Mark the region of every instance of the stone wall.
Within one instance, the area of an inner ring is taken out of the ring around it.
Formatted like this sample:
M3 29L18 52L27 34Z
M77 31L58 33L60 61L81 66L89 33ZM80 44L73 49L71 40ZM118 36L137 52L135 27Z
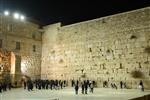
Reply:
M54 49L55 50L54 48L57 48L57 44L56 46L57 41L57 37L58 33L57 35L60 25L60 23L59 23L57 24L50 25L44 28L45 29L45 33L42 36L42 55L41 70L41 78L44 79L52 79L50 78L55 79L56 77L58 78L57 76L60 71L59 71L55 69L55 64L56 64L54 61L53 63L51 59L56 59L54 58L50 55L52 53L53 54L55 53Z
M95 80L100 88L102 86L102 82L106 80L110 82L116 82L118 85L121 80L126 82L127 86L130 88L137 88L140 79L144 81L145 88L150 88L149 83L150 85L150 65L149 67L150 59L150 55L149 57L150 51L150 7L123 13L105 17L83 22L65 26L60 26L60 24L56 24L45 27L45 33L43 34L42 55L42 66L41 75L43 79L65 79L69 80L74 79L78 79L82 80L86 79Z
M2 49L5 50L13 52L15 55L21 57L21 65L20 70L21 68L21 73L22 75L26 75L32 78L32 79L39 78L40 78L41 64L41 47L42 35L40 31L39 30L39 26L36 24L30 22L26 20L24 21L17 20L13 18L11 17L13 16L6 16L0 15L0 40L2 40ZM20 46L16 47L17 43L20 43Z

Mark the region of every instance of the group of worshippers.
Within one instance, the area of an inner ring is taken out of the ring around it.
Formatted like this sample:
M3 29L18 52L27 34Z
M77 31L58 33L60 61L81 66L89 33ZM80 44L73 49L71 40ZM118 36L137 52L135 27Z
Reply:
M94 89L95 83L95 81L87 80L83 80L85 81L79 82L77 79L76 83L73 79L72 81L72 88L74 85L75 93L76 94L78 94L79 88L80 86L81 88L81 93L83 94L87 94L88 90L89 89L92 94Z
M8 90L11 90L12 87L11 82L7 83L3 82L4 83L0 83L0 93L4 92Z
M120 87L121 89L126 88L127 88L126 83L127 82L120 81ZM110 82L110 84L111 88L118 89L118 87L115 82ZM103 87L106 88L110 87L109 86L109 82L108 81L104 81L103 83Z
M126 82L120 81L119 85L120 83L120 89L126 88L124 89L127 89L128 88L126 84ZM141 79L138 85L138 88L142 91L144 91L144 87L143 82ZM110 84L111 88L118 89L118 87L115 82L111 82ZM109 82L108 81L104 81L103 83L103 87L106 88L110 87L109 86Z
M32 91L35 84L35 88L40 90L43 89L49 89L53 90L53 89L57 90L60 89L64 89L62 88L67 86L67 84L66 80L40 80L40 79L33 81L30 79L28 79L26 83L26 81L24 81L24 89L26 89L27 87L28 91Z
M33 81L29 78L27 81L24 81L24 89L27 89L28 91L32 91L34 86L35 86L35 88L40 90L43 89L52 89L50 90L56 89L54 90L62 89L64 87L68 86L68 82L65 80L42 80L40 79ZM87 80L82 81L82 82L77 80L77 81L72 80L71 83L75 90L75 94L78 94L79 88L80 86L81 90L82 95L83 94L87 94L88 90L89 89L92 94L95 86L95 81ZM3 92L8 91L6 90L11 90L12 87L17 87L17 82L13 83L16 85L12 86L12 85L9 81L9 83L2 82L4 83L0 83L0 93ZM144 85L142 80L140 80L139 85L140 90L143 91L144 91ZM127 88L126 84L124 83L126 82L120 81L120 86L121 90L123 88ZM108 82L106 81L103 82L103 87L108 87ZM116 88L117 90L117 86L115 83L115 85L112 83L110 84L112 88Z

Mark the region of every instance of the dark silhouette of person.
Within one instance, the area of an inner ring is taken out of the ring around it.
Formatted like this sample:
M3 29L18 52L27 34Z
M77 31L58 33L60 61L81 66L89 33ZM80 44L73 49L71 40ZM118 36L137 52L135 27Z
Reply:
M27 84L25 80L24 83L24 89L26 89Z
M75 86L75 94L78 94L78 91L79 87L77 83Z
M2 84L0 82L0 93L2 93Z
M46 89L48 89L49 83L49 81L47 79L45 83L46 85Z
M88 86L89 85L85 82L84 86L85 88L85 94L87 94Z
M10 91L12 86L11 83L11 82L9 82L8 87Z
M123 83L124 82L120 81L120 86L121 90L123 87Z
M61 80L60 85L61 89L63 89L63 82Z
M84 84L82 83L81 82L82 94L84 94Z
M2 85L3 91L7 91L7 84L4 82Z
M72 88L74 86L75 82L76 81L72 80Z
M90 86L91 93L93 93L94 89L94 86L92 82Z
M78 79L76 82L77 86L79 83Z
M139 84L141 91L144 91L144 86L142 81L141 79Z
M117 90L117 85L115 83L113 84L115 89Z
M103 82L103 87L108 87L108 82L106 81Z
M15 87L17 87L17 81L15 81L14 85L15 83Z
M32 91L33 87L33 84L31 79L28 79L27 83L28 91Z

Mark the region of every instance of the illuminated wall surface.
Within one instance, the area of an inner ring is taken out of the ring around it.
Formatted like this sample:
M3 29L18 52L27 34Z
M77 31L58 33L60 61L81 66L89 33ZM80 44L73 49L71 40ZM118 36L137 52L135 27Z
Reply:
M14 19L10 16L0 16L0 49L10 51L12 55L10 72L11 74L24 75L31 77L32 79L36 79L41 77L41 79L63 79L68 80L75 79L85 80L83 79L96 80L97 86L101 87L104 80L108 80L111 82L115 82L119 84L121 80L126 82L127 86L131 88L136 88L139 82L139 80L143 80L145 87L150 89L150 50L150 7L145 8L128 12L105 17L83 22L65 26L61 26L61 23L58 23L46 26L43 29L44 33L41 33L41 29L37 25L27 21L22 21Z
M0 82L3 78L3 76L4 78L6 74L11 72L11 52L5 51L4 51L0 49Z
M108 80L111 82L116 82L118 85L121 80L126 82L127 86L131 88L137 88L138 82L142 79L144 83L146 88L150 88L150 65L149 67L150 59L150 7L146 8L128 12L105 17L87 21L70 25L65 26L61 26L60 23L55 24L44 27L45 32L42 37L42 54L41 77L43 79L64 79L69 80L74 79L78 79L82 80L86 79L95 80L98 86L102 86L103 81Z

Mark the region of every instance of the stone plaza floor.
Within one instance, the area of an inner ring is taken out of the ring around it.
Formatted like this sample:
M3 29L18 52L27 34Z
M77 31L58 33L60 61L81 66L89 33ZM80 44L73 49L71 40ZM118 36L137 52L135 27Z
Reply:
M20 88L16 89L12 89L11 91L7 91L7 92L0 93L0 100L127 100L132 98L139 97L145 95L150 94L150 90L146 90L143 92L137 89L118 89L118 90L107 88L95 88L94 93L89 93L85 95L86 94L81 94L81 90L79 90L79 94L77 95L75 95L74 88L67 88L60 90L38 90L34 89L33 91L29 92L28 91L23 89L24 88Z

